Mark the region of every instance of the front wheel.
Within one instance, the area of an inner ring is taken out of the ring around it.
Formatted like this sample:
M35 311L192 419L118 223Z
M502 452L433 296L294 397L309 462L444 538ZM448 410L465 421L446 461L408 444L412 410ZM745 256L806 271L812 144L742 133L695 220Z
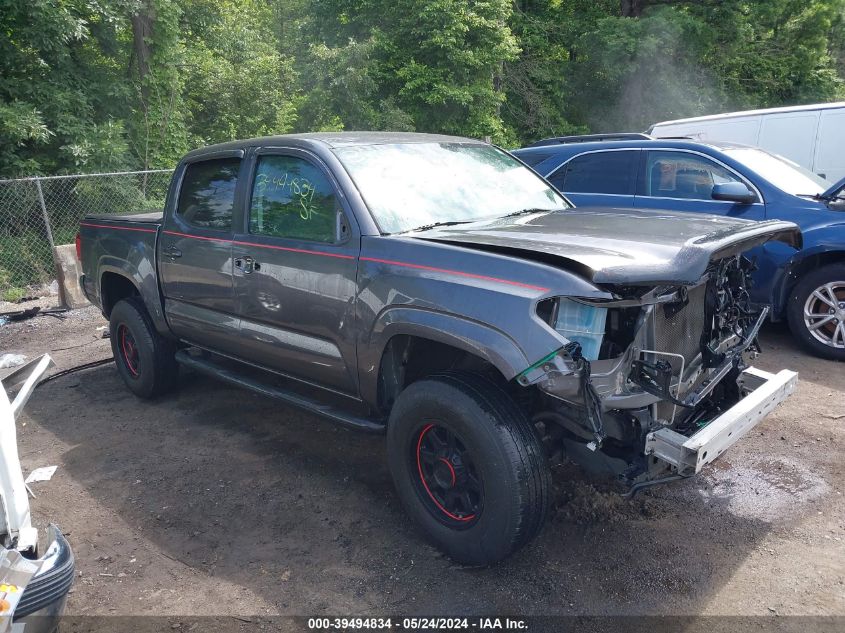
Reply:
M791 331L798 341L812 354L833 360L845 361L845 264L834 264L823 267L804 276L795 286L790 294L787 315Z
M458 562L473 565L487 565L503 559L534 538L544 523L549 503L550 473L537 435L524 413L500 387L480 376L451 372L436 375L413 383L400 394L390 415L387 440L390 469L401 500L407 512L437 546Z

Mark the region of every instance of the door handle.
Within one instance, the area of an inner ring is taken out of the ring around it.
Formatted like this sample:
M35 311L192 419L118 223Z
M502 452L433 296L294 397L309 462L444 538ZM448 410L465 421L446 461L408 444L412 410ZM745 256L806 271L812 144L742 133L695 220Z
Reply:
M164 254L168 257L173 258L177 258L182 256L182 252L172 244L165 249Z
M235 268L239 269L244 274L248 274L252 273L255 267L255 262L253 258L249 256L244 256L242 257L238 257L234 259L234 264Z

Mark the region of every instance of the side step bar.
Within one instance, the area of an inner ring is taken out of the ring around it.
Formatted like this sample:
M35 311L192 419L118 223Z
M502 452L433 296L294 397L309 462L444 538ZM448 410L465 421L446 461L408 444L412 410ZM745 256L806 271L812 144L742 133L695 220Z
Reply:
M343 425L362 431L372 433L384 433L386 429L386 424L374 420L354 415L287 389L267 383L240 373L209 358L191 355L187 350L181 350L176 353L175 359L178 363L194 370L237 386L284 402L304 410L327 418Z

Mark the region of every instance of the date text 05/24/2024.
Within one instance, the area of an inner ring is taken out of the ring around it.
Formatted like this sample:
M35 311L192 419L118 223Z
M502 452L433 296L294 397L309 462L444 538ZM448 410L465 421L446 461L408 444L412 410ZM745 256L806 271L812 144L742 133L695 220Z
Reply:
M384 630L490 630L527 630L528 626L524 619L491 617L465 618L431 617L377 618L354 617L356 618L309 618L307 622L308 629L313 631Z

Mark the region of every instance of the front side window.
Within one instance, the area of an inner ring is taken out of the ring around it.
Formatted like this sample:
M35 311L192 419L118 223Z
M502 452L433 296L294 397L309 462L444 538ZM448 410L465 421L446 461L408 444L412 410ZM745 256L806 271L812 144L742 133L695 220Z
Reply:
M270 236L329 243L337 241L338 205L333 188L329 180L319 168L301 157L266 155L259 159L252 193L250 209L250 233Z
M527 210L564 211L570 208L565 199L545 183L537 174L502 150L481 143L422 142L414 143L379 144L342 147L334 150L353 180L382 233L398 233L437 223L458 223L497 218Z
M663 197L685 199L710 200L714 185L732 182L742 182L742 180L722 166L701 156L683 152L659 151L648 153L646 173L646 195L654 197Z
M183 178L176 214L189 224L196 227L217 230L231 230L235 193L240 165L240 158L223 158L192 163L187 166Z
M564 192L627 195L634 195L636 171L636 159L639 155L639 151L615 151L591 153L574 158L551 176L550 181L555 187Z

